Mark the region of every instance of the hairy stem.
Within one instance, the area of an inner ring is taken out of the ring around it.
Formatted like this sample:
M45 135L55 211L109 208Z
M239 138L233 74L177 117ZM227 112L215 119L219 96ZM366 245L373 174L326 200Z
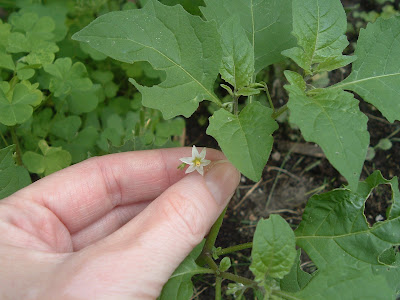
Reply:
M22 155L19 143L18 138L15 131L15 126L14 126L10 128L10 130L13 142L16 146L17 162L17 164L21 166L23 165L22 160Z
M268 87L265 83L264 91L265 90L269 103L270 106L273 110L275 113L275 108L272 101L269 91Z
M9 146L7 141L2 133L0 131L0 135L6 147Z
M238 115L238 102L239 96L236 96L236 94L233 98L234 102L233 100L234 104L234 114L237 115Z
M235 252L240 251L246 249L252 248L253 244L254 243L251 242L247 243L241 244L226 248L218 250L215 252L217 256L220 256Z
M227 208L226 206L224 210L221 214L217 220L212 227L207 237L201 253L196 262L198 265L203 266L207 263L205 259L206 257L211 255L212 254L212 250L214 246L217 237L225 215Z
M220 275L223 278L239 283L241 283L246 286L251 287L256 287L259 285L255 281L238 275L227 272L221 272Z
M221 290L223 289L221 289L222 283L222 277L217 276L216 278L215 295L215 300L219 300L223 299L221 298L222 294Z
M275 119L276 119L286 111L288 110L287 104L284 105L277 110L272 113L272 118Z

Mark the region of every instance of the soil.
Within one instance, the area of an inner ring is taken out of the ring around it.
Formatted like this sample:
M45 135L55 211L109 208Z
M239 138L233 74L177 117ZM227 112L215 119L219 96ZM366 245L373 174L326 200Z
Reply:
M329 163L318 146L304 141L299 130L290 126L285 120L274 134L275 141L270 159L263 172L261 181L257 183L251 181L243 177L235 195L231 201L217 240L216 246L223 248L252 241L256 223L262 218L266 218L272 213L281 215L294 229L300 223L305 204L312 195L325 192L344 186L347 182ZM355 96L360 102L360 110L368 116L368 130L370 134L370 145L375 147L381 139L391 137L393 146L388 150L377 150L374 158L370 161L366 161L360 179L364 179L376 170L380 170L385 178L389 179L400 174L400 122L390 123L371 105L365 102L359 96ZM214 139L205 134L208 123L199 126L199 120L204 120L204 116L211 116L204 101L196 112L187 122L187 130L186 145L192 145L203 146L218 149L218 144ZM372 225L378 219L384 218L391 196L391 192L389 186L381 186L372 193L366 204L365 212L368 222ZM214 299L213 277L204 276L195 279L195 286L196 292L193 299ZM252 277L248 270L250 262L250 251L246 250L230 256L232 260L233 271L244 276ZM282 86L286 83L284 78L277 73L273 82L269 82L269 86L273 86L272 97L276 108L287 102L288 96ZM357 1L343 0L344 7L349 8L361 4L355 9L367 11L375 10L379 12L383 6L371 0ZM344 79L351 71L350 67L346 67L329 74L329 85L336 83ZM302 255L302 260L306 270L312 270L312 265L306 255ZM350 11L348 15L348 20L351 24L356 22ZM352 34L348 36L350 42L356 42L357 35ZM251 291L246 295L246 299L253 299ZM398 9L400 1L396 1L394 6ZM224 281L223 288L227 285L229 281ZM274 67L270 71L273 75L275 71ZM348 52L353 52L350 45Z

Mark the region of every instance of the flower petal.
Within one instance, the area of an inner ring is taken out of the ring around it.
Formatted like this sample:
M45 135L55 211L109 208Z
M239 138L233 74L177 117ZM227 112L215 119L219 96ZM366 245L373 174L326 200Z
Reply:
M192 150L192 156L193 160L195 157L199 157L199 154L197 149L195 145L193 145Z
M196 169L203 177L204 173L203 166L201 165L198 167L196 167Z
M199 155L199 156L201 159L205 159L206 153L206 147L204 147Z
M185 173L186 174L190 173L196 170L196 168L193 164L191 165L187 168L187 169Z
M212 162L209 160L203 159L201 162L201 166L206 166L210 164Z
M193 164L193 158L191 157L183 157L185 158L181 158L178 160L182 161L182 162L190 165Z

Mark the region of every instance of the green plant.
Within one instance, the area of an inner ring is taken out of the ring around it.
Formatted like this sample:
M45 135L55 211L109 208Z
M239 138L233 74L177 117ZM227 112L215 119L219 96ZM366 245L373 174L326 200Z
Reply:
M395 299L400 292L400 255L397 247L400 243L400 195L397 178L386 181L378 171L363 181L359 181L369 142L366 117L360 110L351 90L377 108L391 122L400 120L399 91L400 18L380 19L361 30L355 53L351 57L342 54L348 43L345 33L347 25L345 12L339 0L274 1L270 0L205 0L199 11L200 2L148 0L142 9L111 12L100 16L71 38L81 42L80 55L105 62L102 68L92 61L86 62L87 73L83 64L64 57L53 61L57 50L49 21L38 18L32 25L2 24L0 32L3 36L14 35L2 49L2 67L12 71L0 86L4 95L0 100L12 114L0 114L0 122L6 125L4 141L11 138L15 141L17 161L24 164L32 173L47 174L54 171L53 161L66 163L69 152L73 163L85 159L87 151L94 155L134 148L131 145L159 145L157 122L183 122L179 119L164 121L158 115L149 134L146 116L161 113L166 120L182 115L189 118L202 100L208 100L217 108L209 120L208 134L214 137L229 160L248 178L258 182L271 151L274 131L279 127L275 120L285 111L290 111L290 121L299 127L305 140L317 143L323 150L328 160L349 181L347 187L312 197L307 204L301 224L294 232L280 216L274 215L258 223L253 242L215 251L215 242L225 213L220 216L207 237L178 268L164 287L159 299L190 299L194 290L190 279L196 274L215 274L216 300L222 297L222 279L233 281L227 288L227 294L241 300L246 290L252 289L256 299ZM256 75L262 70L286 57L294 61L302 71L285 71L289 100L286 105L275 109L266 82L256 82ZM363 213L366 200L374 188L382 183L392 187L392 201L385 220L369 226ZM230 262L226 255L252 247L251 279L229 272ZM343 67L353 62L352 72L344 81L324 88L313 87L312 77ZM110 101L116 89L113 76L121 65L132 78L118 103ZM14 145L0 151L1 164L16 174L24 170L14 165L11 155ZM296 245L305 251L318 269L310 275L300 269L300 250L296 250ZM124 97L135 97L137 88L146 108L128 113L120 107L136 107ZM218 98L213 85L220 74L224 82L220 85L229 93L228 100ZM40 29L41 48L30 44L30 33ZM95 145L85 145L85 134L92 136L91 130L102 137ZM74 24L81 27L93 20L93 14L87 13ZM134 71L139 61L142 73L158 74L155 81L150 75L144 80ZM25 139L22 147L17 142L19 136L27 136L35 131L34 139ZM180 133L176 130L164 134L162 141ZM27 81L33 71L40 86ZM16 190L26 182L22 180L13 182ZM38 107L42 109L29 121L32 111ZM265 94L269 102L258 101L261 94ZM38 144L42 153L33 155ZM224 255L219 266L214 260ZM66 38L64 47L74 42ZM12 55L23 52L23 59ZM185 6L165 6L181 3ZM120 149L123 140L129 142ZM50 148L44 139L52 142ZM49 103L48 108L40 103Z

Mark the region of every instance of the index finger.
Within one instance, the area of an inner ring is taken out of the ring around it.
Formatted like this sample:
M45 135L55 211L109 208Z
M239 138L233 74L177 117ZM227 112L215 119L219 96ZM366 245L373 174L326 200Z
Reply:
M155 199L170 186L178 181L184 176L184 172L176 168L181 163L178 158L190 156L191 148L172 148L155 150L128 152L108 155L89 159L48 176L17 192L15 196L34 201L51 210L67 228L71 234L79 231L101 218L118 206L127 205ZM217 150L207 149L207 158L211 160L218 160L224 158L223 154Z

